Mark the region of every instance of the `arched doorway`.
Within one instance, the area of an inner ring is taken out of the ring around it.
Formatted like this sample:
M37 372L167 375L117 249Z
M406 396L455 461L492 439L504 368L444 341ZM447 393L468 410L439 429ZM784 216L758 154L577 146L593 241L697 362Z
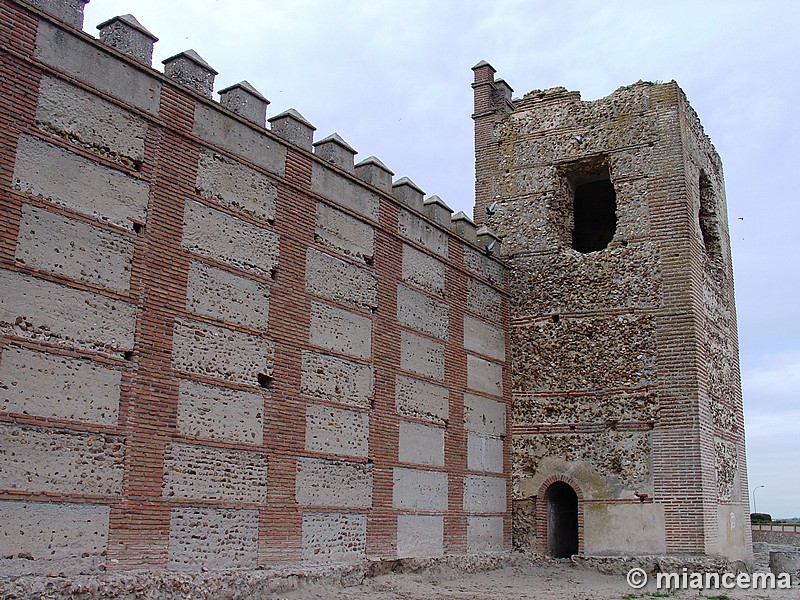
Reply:
M564 481L557 481L548 487L545 495L547 515L547 541L549 554L555 558L567 558L579 552L578 513L578 497L574 489Z

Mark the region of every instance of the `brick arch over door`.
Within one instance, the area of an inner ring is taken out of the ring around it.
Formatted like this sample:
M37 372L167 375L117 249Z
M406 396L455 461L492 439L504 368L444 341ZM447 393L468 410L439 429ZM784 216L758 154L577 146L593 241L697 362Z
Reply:
M575 493L577 497L577 523L578 553L582 554L584 550L584 537L583 494L579 485L566 475L558 474L549 477L543 481L538 490L536 498L535 521L536 538L537 550L549 555L548 522L548 492L553 484L562 483L568 485Z

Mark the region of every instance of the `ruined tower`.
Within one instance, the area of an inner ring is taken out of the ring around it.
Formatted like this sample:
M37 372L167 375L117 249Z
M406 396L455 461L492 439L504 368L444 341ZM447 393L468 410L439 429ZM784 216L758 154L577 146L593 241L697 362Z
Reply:
M503 255L511 267L513 406L514 544L565 556L577 550L592 555L676 553L718 554L747 561L750 545L742 406L730 247L721 161L677 83L636 83L594 102L582 102L579 93L560 88L532 92L512 101L512 89L483 61L474 67L476 174L475 222L491 226L503 238Z

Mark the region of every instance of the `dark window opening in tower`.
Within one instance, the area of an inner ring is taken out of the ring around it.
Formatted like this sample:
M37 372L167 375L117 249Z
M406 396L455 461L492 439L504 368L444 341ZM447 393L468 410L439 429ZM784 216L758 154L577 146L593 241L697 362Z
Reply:
M587 253L605 249L614 237L617 222L616 213L616 193L610 178L581 184L576 187L573 206L574 222L572 248L582 253Z
M701 171L699 182L699 188L700 206L698 219L704 245L707 252L710 256L715 257L719 255L720 251L720 240L716 210L716 204L714 194L714 189L706 174Z

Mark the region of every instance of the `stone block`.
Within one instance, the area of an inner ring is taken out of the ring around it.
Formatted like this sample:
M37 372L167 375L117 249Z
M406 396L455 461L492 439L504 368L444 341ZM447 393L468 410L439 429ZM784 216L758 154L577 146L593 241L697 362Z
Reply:
M506 269L502 264L483 253L469 246L465 246L464 251L464 266L474 274L482 277L497 285L503 285L506 280Z
M369 417L368 413L314 405L308 405L306 411L305 447L306 451L355 456L367 456L369 448Z
M467 519L467 549L469 553L477 553L503 551L505 547L503 533L504 525L504 518L499 516L469 516Z
M31 136L23 134L19 140L12 184L22 192L41 197L79 212L129 229L133 229L133 221L145 223L150 184Z
M362 310L369 310L377 307L377 277L370 270L336 258L313 248L307 250L305 289L311 293L346 304Z
M507 480L499 477L468 475L464 477L464 511L473 513L506 512L507 508L506 500Z
M195 261L190 261L189 265L186 308L190 311L229 322L237 323L253 329L267 331L269 326L269 304L270 288L265 284Z
M114 496L121 494L123 473L124 439L116 436L96 434L56 432L51 430L3 424L0 428L0 489L45 493Z
M587 504L584 509L584 546L586 554L600 555L618 553L620 548L624 548L627 555L662 554L667 552L665 535L664 506L656 503L637 503L624 504Z
M276 184L269 177L254 169L226 156L206 149L200 156L196 184L196 190L202 197L211 199L233 209L265 221L275 220L275 205L278 193Z
M279 237L274 232L261 228L196 202L190 200L186 205L184 215L184 223L183 246L188 250L263 276L270 276L277 264L279 251Z
M403 244L402 275L403 280L438 295L443 296L445 291L445 264L433 257L410 246Z
M0 331L11 334L61 345L76 346L105 352L131 350L133 346L136 312L135 307L127 303L5 270L0 270Z
M415 379L399 374L396 379L396 409L399 414L433 421L439 423L445 423L448 418L449 400L449 392L447 388L426 381Z
M355 175L367 183L384 191L391 193L393 172L375 156L369 156L354 166L354 171Z
M215 77L218 73L195 51L190 49L179 53L162 61L164 68L164 75L190 90L211 99Z
M310 342L314 345L360 358L370 358L372 353L372 322L369 318L355 314L345 310L316 302L311 302L311 313Z
M5 501L0 501L0 544L4 549L0 558L0 577L17 577L23 575L43 575L55 572L73 574L96 570L105 560L109 527L109 507L92 504L82 504Z
M497 401L470 394L465 394L464 401L465 430L480 433L488 435L499 436L506 433L506 405L502 402Z
M261 393L253 393L227 388L212 386L187 380L181 380L179 390L179 398L177 414L177 428L180 433L187 436L222 440L238 443L261 445L263 441L263 427L264 399Z
M425 220L408 211L401 209L399 215L398 228L399 234L410 240L420 244L444 258L448 258L448 244L449 236L445 231L437 227Z
M445 378L444 347L441 343L403 331L401 335L401 357L400 364L401 368L443 382Z
M488 436L472 432L468 432L467 445L468 469L475 471L481 471L499 473L503 473L504 458L503 453L503 440L498 437Z
M503 330L466 314L464 317L464 345L465 349L481 354L500 361L505 361L505 334Z
M657 376L656 353L657 318L650 314L611 314L581 318L544 319L515 327L515 358L521 366L515 370L515 388L522 392L536 392L548 390L597 390L654 385ZM670 321L664 325L674 331L675 325ZM557 365L569 364L572 368L564 369Z
M0 356L0 411L26 414L58 419L64 419L106 425L117 425L120 391L121 371L89 360L68 357L7 345Z
M195 118L193 128L193 133L202 139L218 146L252 163L280 176L284 176L287 150L284 144L249 125L245 124L215 108L198 101L195 108Z
M296 497L298 505L309 506L329 506L359 508L369 508L372 504L372 488L373 478L371 465L321 459L301 458L297 462L296 487Z
M137 115L82 89L56 78L44 76L40 84L38 103L35 117L37 125L44 130L52 132L113 160L118 160L133 168L138 168L144 160L144 149L148 126L147 121Z
M468 308L473 311L485 317L494 321L500 321L502 317L502 295L494 289L487 285L470 277L468 280Z
M357 406L370 407L374 391L373 372L370 366L349 361L335 357L302 350L301 394L309 396Z
M123 61L52 24L40 20L37 35L34 57L58 69L105 92L114 97L123 99L129 104L154 115L158 114L160 104L161 84L157 78Z
M443 511L447 509L448 499L448 474L443 472L429 471L405 468L393 468L393 507L397 509L418 510Z
M259 386L259 375L271 377L273 368L275 343L268 339L198 322L187 321L175 323L173 338L173 365L177 370L255 386Z
M177 507L172 509L170 517L169 546L169 559L167 569L177 571L197 571L203 569L255 569L257 565L258 535L258 511L191 507Z
M497 396L503 396L502 365L488 361L473 355L467 355L467 369L468 387L473 390Z
M371 259L374 254L374 230L372 226L323 203L319 202L317 208L315 234L315 240L332 249L353 257Z
M373 221L378 221L380 212L380 197L371 190L357 182L347 178L321 164L315 162L312 166L312 190L317 193Z
M220 99L220 104L237 114L261 127L265 127L267 108L270 102L248 82L243 80L219 91Z
M351 146L337 133L334 133L318 141L313 144L315 156L344 170L354 174L354 157L357 151Z
M272 133L290 143L308 151L312 151L314 131L317 129L301 114L296 110L291 108L269 119Z
M363 560L366 554L367 528L367 516L363 514L323 513L307 513L303 516L302 527L302 559L307 562L352 562Z
M152 66L153 45L159 40L149 31L131 14L113 17L97 26L101 42L132 58L148 67Z
M62 275L72 279L98 285L123 293L129 292L131 265L133 257L134 245L132 239L25 204L23 204L15 257L18 262L30 267Z
M268 462L266 454L259 452L228 449L180 443L169 443L165 451L164 462L164 479L162 496L166 498L211 501L246 502L266 502Z
M444 517L440 516L416 515L397 515L397 558L416 557L423 558L444 555L443 535L444 525Z
M445 430L441 428L408 422L401 422L399 429L399 461L406 463L423 464L433 466L444 466L445 462L444 451Z
M397 318L400 323L407 326L442 339L447 339L449 323L448 312L448 305L442 302L438 302L425 295L410 289L402 285L398 285L397 302Z

